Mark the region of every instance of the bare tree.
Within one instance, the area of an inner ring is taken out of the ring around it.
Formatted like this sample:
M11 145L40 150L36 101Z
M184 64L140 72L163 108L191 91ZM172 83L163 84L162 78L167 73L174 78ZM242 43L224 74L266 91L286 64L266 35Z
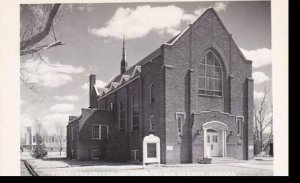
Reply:
M61 157L61 153L63 146L63 145L65 138L65 128L63 124L58 122L56 123L55 124L55 134L56 142L59 148L60 155Z
M263 96L260 98L256 99L254 106L254 139L256 147L255 150L255 154L257 154L262 151L263 151L263 146L264 140L270 141L273 137L272 127L273 123L272 105L272 101L270 98L270 89L266 84L263 92Z
M39 62L34 69L28 67L24 61L26 59L21 59L20 76L21 84L31 92L33 91L34 97L41 98L39 90L41 83L37 82L32 82L29 76L38 71L39 67L42 62L47 64L42 55L41 52L48 49L61 45L66 44L57 40L57 36L55 32L55 26L60 18L63 14L62 11L59 11L61 4L21 4L20 7L20 56L25 57L29 56L32 57L36 57ZM38 100L34 99L35 103Z
M37 54L45 49L47 49L64 44L61 42L56 40L54 25L54 21L58 11L61 4L51 4L35 5L25 4L20 6L21 12L21 20L20 43L20 55L22 56L36 53ZM47 38L52 30L54 40L43 45L36 45L41 42Z

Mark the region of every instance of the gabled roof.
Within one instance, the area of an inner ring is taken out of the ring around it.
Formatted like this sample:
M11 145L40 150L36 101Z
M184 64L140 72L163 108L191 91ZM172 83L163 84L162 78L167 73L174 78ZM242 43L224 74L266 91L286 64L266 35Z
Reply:
M133 76L135 76L141 73L141 67L148 63L148 62L152 61L152 59L160 55L161 51L160 47L154 51L136 64L132 66L122 74L123 75L119 74L115 75L108 83L105 87L106 89L103 90L103 92L99 92L99 97L101 97L107 94L114 89L119 87L120 86L124 83L129 81L135 77ZM225 26L215 10L213 8L209 8L197 19L180 33L168 41L163 44L164 45L171 46L179 40L182 36L186 34L191 27L197 22L201 20L204 16L206 14L211 11L216 17L225 31L230 37L231 35ZM232 38L232 41L237 48L238 52L242 56L243 60L248 61L244 56L237 45Z

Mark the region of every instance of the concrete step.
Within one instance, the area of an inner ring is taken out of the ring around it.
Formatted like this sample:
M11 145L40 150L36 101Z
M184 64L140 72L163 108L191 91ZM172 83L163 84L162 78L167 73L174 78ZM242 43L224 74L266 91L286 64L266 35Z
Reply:
M212 164L227 163L232 163L239 162L242 160L236 159L233 157L212 157Z

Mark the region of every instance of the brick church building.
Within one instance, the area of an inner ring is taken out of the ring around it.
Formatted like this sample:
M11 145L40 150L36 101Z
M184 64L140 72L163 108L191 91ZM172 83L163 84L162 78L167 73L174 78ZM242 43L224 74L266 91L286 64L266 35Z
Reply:
M90 84L89 93L89 108L83 108L80 117L70 116L67 128L67 157L80 160L93 159L116 162L142 161L142 138L152 133L160 138L160 147L161 163L190 163L195 162L204 157L230 157L247 160L253 158L253 93L252 62L246 59L213 8L209 8L194 23L189 25L186 29L169 41L165 43L132 67L127 68L125 52L125 44L123 40L123 53L120 66L120 73L116 76L103 88L99 88L95 85L96 75L90 75L89 80Z

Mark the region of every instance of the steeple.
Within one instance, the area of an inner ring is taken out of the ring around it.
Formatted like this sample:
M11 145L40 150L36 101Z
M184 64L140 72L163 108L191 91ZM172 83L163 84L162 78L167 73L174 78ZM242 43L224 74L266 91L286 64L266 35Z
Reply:
M122 53L121 66L120 71L122 75L126 70L127 68L126 56L125 45L125 36L123 36L123 46Z

